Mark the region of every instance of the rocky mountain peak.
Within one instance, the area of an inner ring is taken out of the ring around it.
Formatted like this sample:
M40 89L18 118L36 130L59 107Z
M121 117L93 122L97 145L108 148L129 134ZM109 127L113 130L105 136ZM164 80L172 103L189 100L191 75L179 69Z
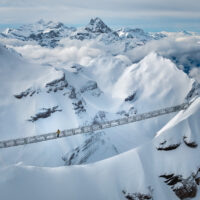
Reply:
M41 19L35 23L41 24L45 24L45 21L42 19Z
M88 32L99 33L107 33L112 31L100 18L96 17L97 18L92 18L89 23L86 27L85 30L90 31Z

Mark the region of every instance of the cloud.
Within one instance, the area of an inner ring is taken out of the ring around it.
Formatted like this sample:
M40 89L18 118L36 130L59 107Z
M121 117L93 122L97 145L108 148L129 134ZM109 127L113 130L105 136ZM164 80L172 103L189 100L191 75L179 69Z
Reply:
M127 53L130 58L132 58L132 62L137 62L139 61L152 52L155 52L162 56L171 60L181 69L183 69L186 73L190 73L190 75L198 80L199 80L198 75L194 77L195 73L193 72L200 72L197 69L193 70L195 68L200 67L200 36L196 35L185 35L182 33L176 33L172 34L169 34L166 38L159 40L156 41L154 40L145 44L144 46L138 47L128 52Z
M133 24L135 23L134 20L140 19L144 20L143 24L147 20L146 24L149 23L149 18L154 22L160 20L173 18L176 22L176 18L184 18L186 17L192 19L200 19L200 4L199 0L181 1L183 0L170 0L166 1L162 0L117 0L84 0L56 0L58 1L50 0L17 0L13 1L9 0L0 0L0 13L1 23L17 23L21 22L23 23L32 22L41 18L55 20L63 21L65 23L86 23L91 17L98 16L104 19L109 21L111 24L115 21L120 21L119 19L129 20Z
M199 84L200 82L200 68L194 68L191 70L189 75L195 79Z
M200 4L199 0L181 1L183 0L170 0L166 1L162 0L126 0L120 1L122 0L95 0L97 1L89 0L84 1L82 0L56 0L58 1L50 0L17 0L13 1L9 0L1 0L0 3L1 6L9 7L26 7L30 6L30 7L34 6L39 7L49 7L53 6L72 7L93 9L116 10L114 9L121 10L128 10L132 11L140 9L141 10L156 10L154 9L161 10L182 10L195 11L199 11Z

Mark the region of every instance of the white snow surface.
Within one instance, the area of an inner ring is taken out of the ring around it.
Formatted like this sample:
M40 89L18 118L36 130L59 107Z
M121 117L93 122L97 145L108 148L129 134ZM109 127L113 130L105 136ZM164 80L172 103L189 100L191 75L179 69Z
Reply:
M154 53L150 54L137 64L131 64L122 57L100 56L96 58L90 58L91 62L87 66L77 65L67 65L63 68L37 64L30 64L21 57L3 47L1 60L3 77L2 82L3 87L10 87L3 90L1 108L1 139L8 139L53 132L58 129L62 129L74 128L84 124L92 123L96 116L99 116L99 110L105 114L104 119L98 120L109 120L122 117L124 115L119 113L132 113L136 112L140 113L175 105L183 102L186 96L192 87L193 81L190 79L169 60L163 58ZM152 138L155 134L170 118L174 114L125 126L118 128L113 128L95 136L94 142L91 146L89 151L95 152L86 162L94 162L128 150L145 142ZM16 163L16 161L22 161L28 164L44 166L58 166L63 164L61 157L66 153L79 146L90 136L86 135L68 139L63 139L59 141L50 141L43 143L23 147L19 147L3 150L2 155L6 163ZM43 108L50 108L57 105L63 112L55 112L49 118L41 119L33 123L28 120ZM69 87L59 91L47 93L46 84L63 76L64 74ZM27 90L29 87L40 92L31 96L27 96L20 99L15 98L14 95ZM83 87L88 84L88 80L97 82L97 89L81 92ZM80 99L84 106L85 112L76 113L73 105ZM71 91L70 86L74 87L76 94L76 99L72 99L68 97ZM126 101L124 100L135 92L135 97L133 101ZM34 152L35 160L28 156L29 152ZM11 157L15 151L19 152L17 157ZM53 159L49 159L52 151L55 155ZM87 153L83 152L83 155L79 154L81 158ZM43 152L50 148L51 152ZM12 69L12 73L7 71ZM7 125L12 122L12 126ZM123 137L124 142L121 141Z
M195 34L178 33L174 34L166 33L149 34L139 29L121 29L115 32L103 24L100 19L96 18L85 27L76 29L66 27L60 23L39 21L35 24L23 26L19 29L7 30L0 36L0 84L0 140L4 140L47 133L77 127L88 124L97 123L180 104L186 101L186 97L193 88L195 81L174 64L169 58L177 50L184 54L192 51L190 47L184 48L188 41L195 44L195 53L199 49L198 45L199 37ZM23 199L37 200L44 199L68 199L72 200L89 199L125 200L123 192L147 194L151 193L149 187L153 189L153 200L174 200L179 199L159 175L170 174L180 175L186 178L197 172L200 167L199 155L200 151L200 121L200 98L197 98L186 111L171 114L97 132L33 144L4 149L0 149L0 192L2 200ZM58 110L46 118L41 118L33 122L29 120L45 109L51 109L56 106ZM49 35L51 31L58 32L57 45L51 49L52 39ZM157 151L161 146L166 147L176 144L180 144L176 149L168 151ZM32 34L43 34L44 38L37 40L26 40ZM198 144L196 148L189 147L185 142ZM84 39L76 38L83 34L87 34ZM198 72L191 76L198 80ZM199 199L199 190L197 194L195 200Z
M188 125L191 130L195 127L194 134L200 127L199 121L200 113L200 97L185 111L179 112L162 130L158 132L157 136L149 142L139 147L119 155L93 164L77 166L52 168L28 166L20 164L2 167L0 169L1 178L0 183L0 189L1 197L6 200L15 198L23 200L24 199L47 199L52 200L56 198L61 200L68 199L78 200L81 199L118 199L120 200L125 199L123 195L122 190L128 191L130 193L138 192L146 194L149 194L148 186L154 187L153 194L153 198L161 200L178 199L172 191L162 181L159 175L172 173L181 174L186 177L197 170L196 166L200 166L199 147L195 149L192 149L183 144L176 150L172 152L168 152L158 151L154 145L160 138L168 132L176 137L177 133L176 127L182 126L182 121L188 121L192 120L192 124ZM196 142L200 142L199 134Z

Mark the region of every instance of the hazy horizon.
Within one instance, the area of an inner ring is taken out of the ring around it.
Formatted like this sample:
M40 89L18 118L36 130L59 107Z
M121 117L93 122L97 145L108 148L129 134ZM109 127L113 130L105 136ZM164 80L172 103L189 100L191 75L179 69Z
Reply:
M136 27L144 29L146 31L151 31L153 32L166 30L167 31L179 31L183 30L199 32L200 12L200 1L198 0L185 1L179 0L170 0L166 1L156 0L126 0L122 1L118 0L98 0L94 1L90 0L83 1L79 0L67 0L69 1L59 0L55 1L51 0L45 0L41 1L37 0L33 1L29 0L0 0L0 16L1 20L0 27L1 30L9 26L13 26L15 27L22 24L32 23L40 19L56 21L60 21L67 25L74 26L83 26L87 24L91 18L98 16L109 26L114 28L117 27Z
M174 27L171 25L163 24L153 23L155 24L150 23L144 24L138 22L140 21L133 21L133 24L125 22L120 24L114 23L116 22L110 22L109 24L109 19L107 23L107 21L101 18L104 22L107 25L113 29L116 30L120 28L126 27L133 28L140 28L147 32L158 32L165 31L172 32L187 31L196 32L200 32L200 29L196 28L198 27L193 27L192 25L187 27L181 26ZM38 18L38 20L36 20L24 23L3 24L0 24L0 30L1 32L5 30L7 28L18 28L23 25L35 23L41 19L42 18ZM95 17L92 17L83 23L77 24L79 23L66 23L62 21L58 20L49 19L45 19L46 22L51 21L58 22L58 21L63 23L64 24L69 27L82 27L86 26L89 22L91 18L95 18L97 16L93 16Z

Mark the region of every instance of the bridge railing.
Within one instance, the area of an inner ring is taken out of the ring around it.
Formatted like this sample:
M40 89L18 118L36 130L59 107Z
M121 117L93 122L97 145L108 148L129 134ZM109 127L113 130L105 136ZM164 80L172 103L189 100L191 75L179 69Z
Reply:
M113 127L135 122L155 117L162 115L171 113L186 109L189 107L190 103L184 103L179 105L153 111L132 116L122 118L114 120L103 122L100 124L93 124L77 128L65 130L60 132L59 137L59 138L72 136L75 135L87 133L96 131ZM51 133L39 135L27 137L15 139L0 141L0 148L5 148L9 147L22 145L34 143L41 142L54 139L57 139L57 134L58 133L55 132Z

